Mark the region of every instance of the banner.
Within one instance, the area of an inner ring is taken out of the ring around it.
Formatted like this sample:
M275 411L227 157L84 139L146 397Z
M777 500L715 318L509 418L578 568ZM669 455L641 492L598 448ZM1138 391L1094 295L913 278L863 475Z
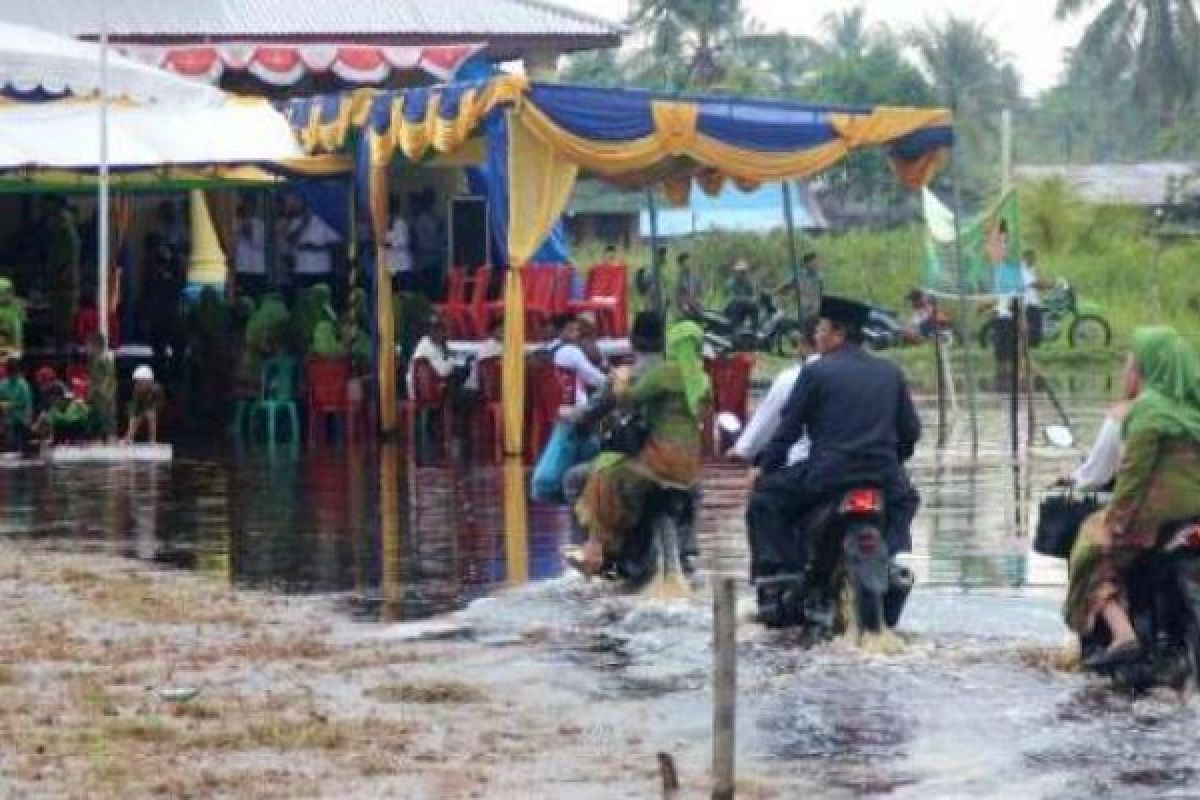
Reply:
M1016 191L1009 191L976 218L962 223L960 233L963 280L961 284L956 266L954 213L926 188L923 192L923 203L926 226L926 249L923 281L926 288L936 293L955 294L964 289L968 294L1005 294L1021 290L1019 206Z

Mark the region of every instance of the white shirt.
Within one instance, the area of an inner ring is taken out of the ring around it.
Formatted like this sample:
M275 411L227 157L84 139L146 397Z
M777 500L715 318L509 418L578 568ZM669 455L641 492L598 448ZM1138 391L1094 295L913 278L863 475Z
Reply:
M1020 268L1024 290L1024 302L1026 306L1040 306L1040 296L1036 287L1037 279L1035 271L1025 263L1022 263Z
M238 233L235 248L235 257L236 271L241 274L252 275L266 275L265 242L265 223L260 219L251 219L238 225Z
M1122 423L1107 415L1085 462L1072 473L1072 481L1077 489L1083 491L1095 491L1105 486L1115 478L1122 458Z
M414 394L415 390L413 366L418 359L427 359L436 374L443 378L450 377L455 367L455 363L451 360L448 350L438 345L428 336L424 336L419 341L408 364L407 379L410 397Z
M782 422L782 412L805 365L810 364L820 358L815 354L808 357L802 365L798 364L788 368L777 375L766 395L756 408L753 415L732 449L732 454L745 461L752 462L766 447ZM809 439L805 434L789 450L788 461L789 466L802 462L808 458L810 447Z
M411 249L411 242L409 226L402 216L396 216L387 232L385 241L388 248L390 268L393 275L402 272L411 272L413 268L413 259Z
M554 355L554 365L559 368L572 370L577 377L575 399L576 407L587 405L587 388L596 389L603 387L607 382L607 376L591 362L581 348L574 344L565 344L558 348Z
M471 367L470 372L464 384L465 389L478 390L480 386L479 365L481 361L491 358L501 357L503 353L503 343L498 340L488 338L481 343Z
M298 238L294 257L296 274L305 275L322 275L331 273L333 268L333 255L330 248L342 238L316 214L309 216Z

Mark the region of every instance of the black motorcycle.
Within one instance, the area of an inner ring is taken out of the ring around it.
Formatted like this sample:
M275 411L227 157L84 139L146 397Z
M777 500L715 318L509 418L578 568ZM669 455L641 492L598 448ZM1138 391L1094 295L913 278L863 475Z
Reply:
M844 490L832 501L811 512L802 522L809 548L808 566L799 580L762 583L759 588L760 619L773 628L800 624L817 635L839 635L843 633L878 633L897 624L915 580L911 571L890 561L883 534L886 515L883 491L879 488L863 486Z
M1189 520L1164 526L1160 536L1161 548L1145 555L1125 574L1130 616L1142 646L1138 658L1103 671L1118 687L1137 691L1157 686L1180 689L1200 679L1200 520ZM1085 660L1103 651L1109 645L1110 635L1102 619L1098 621L1093 631L1082 640L1082 655Z
M759 295L756 314L744 316L736 326L727 314L711 310L702 310L691 315L691 319L701 325L706 334L706 339L722 343L724 350L773 353L782 356L792 356L799 352L802 344L800 320L789 316L777 306L770 294L764 292Z
M694 572L697 555L695 535L695 510L691 492L673 488L657 487L648 493L642 516L634 530L626 537L619 555L609 567L609 577L619 580L630 590L641 591L657 587L669 593L673 590L687 591L687 581Z

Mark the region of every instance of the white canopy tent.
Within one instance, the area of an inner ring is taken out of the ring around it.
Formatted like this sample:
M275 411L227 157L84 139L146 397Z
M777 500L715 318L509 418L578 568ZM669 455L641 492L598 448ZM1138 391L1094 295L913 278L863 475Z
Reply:
M126 98L139 102L161 101L216 104L222 101L223 93L212 86L185 78L113 52L107 54L106 75L102 76L100 66L103 46L77 40L29 27L0 22L0 88L9 88L11 93L26 94L41 90L50 95L69 93L77 97L97 95L106 86L104 93L108 98Z
M229 98L216 105L112 105L108 110L108 163L115 169L140 167L275 163L304 156L286 119L265 100ZM100 168L100 130L95 123L98 105L95 101L0 105L0 170L39 169L94 170Z
M212 87L109 52L106 20L102 20L101 40L98 45L22 26L0 23L0 92L19 101L0 108L0 169L49 168L97 170L97 249L99 325L107 335L109 248L109 167L149 167L165 165L208 165L278 161L300 156L298 145L284 118L263 101L251 103L233 99ZM19 102L37 93L50 97L70 96L50 103Z

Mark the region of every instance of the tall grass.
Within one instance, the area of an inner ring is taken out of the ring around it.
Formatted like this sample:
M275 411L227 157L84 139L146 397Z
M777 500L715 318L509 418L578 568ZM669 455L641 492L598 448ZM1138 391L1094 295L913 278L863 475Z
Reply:
M1159 247L1145 215L1137 210L1089 205L1056 180L1021 188L1022 244L1039 253L1038 273L1042 278L1066 277L1076 289L1080 301L1098 304L1113 329L1115 348L1125 347L1135 326L1155 322L1171 324L1200 347L1200 240L1175 239ZM923 228L919 225L883 232L858 231L826 236L797 235L797 258L812 249L823 257L826 291L902 310L906 291L920 283L923 253ZM780 284L789 273L791 261L784 231L767 233L711 232L671 242L663 276L668 287L674 284L676 254L687 250L705 280L707 305L714 307L722 305L731 264L740 257L749 260L763 285ZM650 264L650 250L644 244L623 255L634 269ZM600 260L602 245L595 244L576 251L577 264L590 264ZM1051 350L1067 348L1065 336L1047 347ZM1155 290L1155 261L1159 280Z

